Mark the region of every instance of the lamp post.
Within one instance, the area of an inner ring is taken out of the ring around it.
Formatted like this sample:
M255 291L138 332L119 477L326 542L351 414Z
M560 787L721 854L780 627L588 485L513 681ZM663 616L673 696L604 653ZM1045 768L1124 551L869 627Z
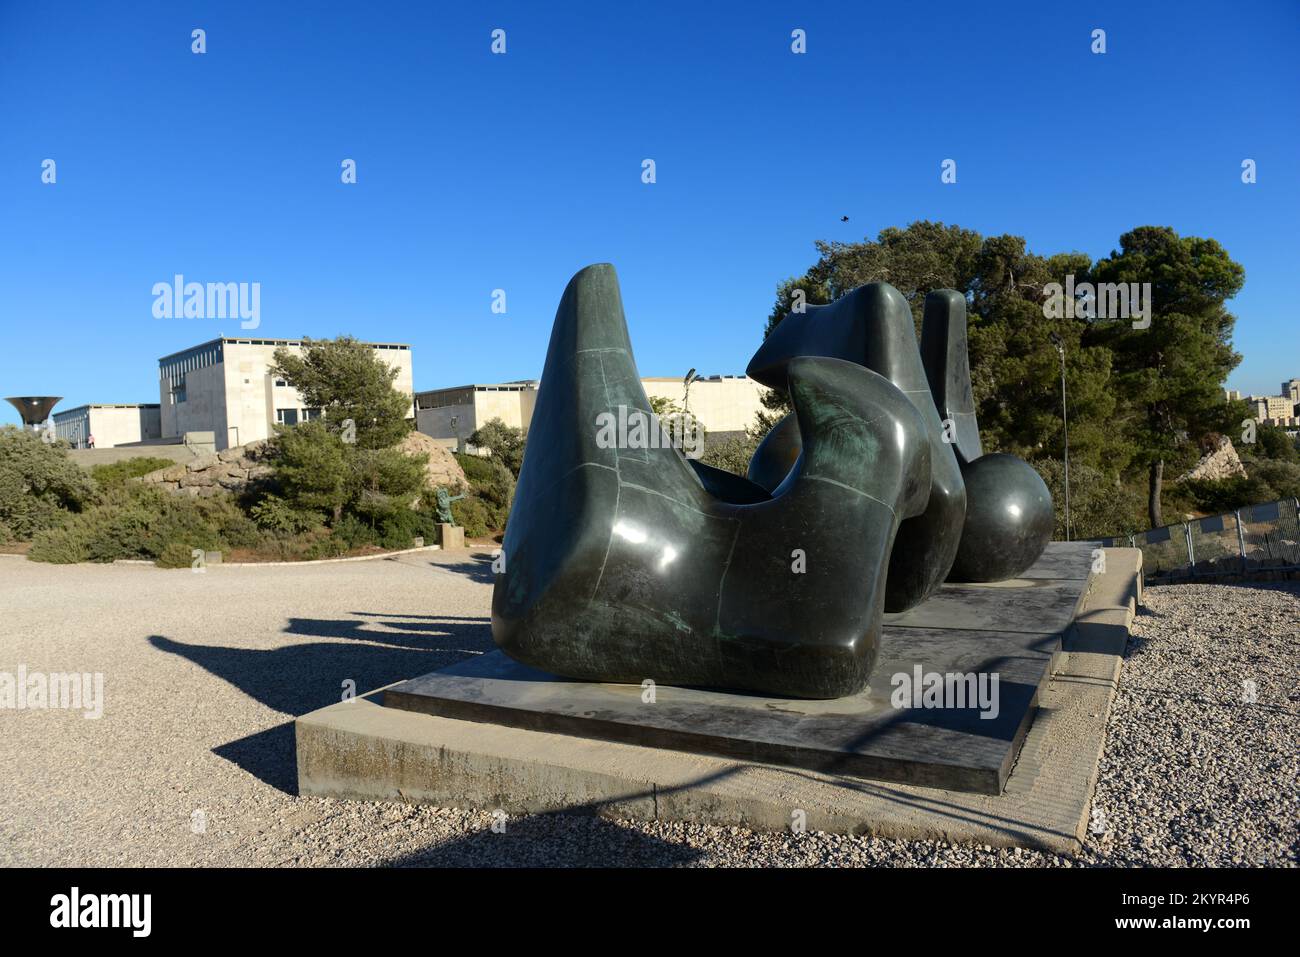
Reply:
M1068 418L1066 396L1066 374L1064 340L1057 332L1053 331L1048 335L1059 353L1061 364L1062 416L1063 420L1064 442L1064 481L1065 503L1065 532L1066 542L1071 540L1070 528L1069 467Z
M683 379L684 391L683 412L685 414L689 413L689 390L691 385L697 377L695 368L691 368L687 373Z

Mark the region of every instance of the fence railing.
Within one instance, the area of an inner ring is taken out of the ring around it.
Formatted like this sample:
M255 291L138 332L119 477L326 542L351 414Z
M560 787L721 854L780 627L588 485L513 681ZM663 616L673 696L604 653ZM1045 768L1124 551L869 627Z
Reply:
M1209 577L1235 576L1262 569L1290 572L1300 570L1300 499L1283 499L1159 528L1129 536L1100 540L1103 546L1127 546L1141 548L1143 555L1143 573L1146 578Z

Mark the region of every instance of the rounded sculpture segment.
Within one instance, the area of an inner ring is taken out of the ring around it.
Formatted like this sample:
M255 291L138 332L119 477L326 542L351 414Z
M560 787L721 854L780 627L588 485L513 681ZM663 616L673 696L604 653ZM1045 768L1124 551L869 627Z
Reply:
M884 610L898 613L921 603L942 585L956 556L966 504L960 468L934 403L921 358L910 308L901 293L888 283L875 282L854 289L830 305L806 307L805 312L788 314L773 330L748 365L748 375L769 387L785 389L788 364L798 356L825 356L855 362L885 377L907 396L921 414L932 449L931 489L925 512L904 523L890 557ZM750 479L771 490L782 465L798 456L799 438L788 418L756 451L750 463Z
M772 493L793 470L802 449L797 419L792 412L780 420L761 441L752 456L746 473L749 480Z
M921 351L927 378L959 461L966 486L967 506L960 547L950 575L950 580L988 582L1017 577L1034 564L1050 540L1055 520L1050 492L1034 468L1011 454L983 455L969 370L966 297L955 289L934 290L926 296L921 341Z
M951 575L953 581L994 582L1016 577L1033 566L1051 539L1055 520L1051 495L1041 477L1030 465L1014 455L993 452L962 466L968 493L968 508L961 542Z
M600 441L601 424L622 413L650 411L634 364L613 268L594 265L571 280L557 312L538 399L493 595L493 636L500 648L524 664L583 680L706 686L792 697L830 698L855 693L866 684L878 649L886 567L901 521L922 513L930 496L931 445L926 424L913 402L888 380L855 363L823 357L794 357L787 364L787 379L804 447L796 470L771 499L755 484L752 505L712 495L682 455L671 447L642 447L621 433L617 442ZM748 486L722 483L705 471L705 479L732 497L749 497Z
M969 370L966 298L960 291L949 289L931 291L925 298L920 349L927 380L937 407L957 456L961 462L970 462L983 455Z

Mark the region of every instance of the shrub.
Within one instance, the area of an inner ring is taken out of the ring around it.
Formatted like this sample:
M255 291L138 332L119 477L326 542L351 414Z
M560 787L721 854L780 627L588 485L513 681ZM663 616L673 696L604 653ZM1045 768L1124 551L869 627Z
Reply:
M1300 464L1294 461L1274 458L1252 462L1247 465L1248 473L1262 484L1266 497L1258 501L1270 501L1279 499L1300 497Z
M463 527L467 537L478 538L488 536L493 530L503 527L504 522L500 525L495 524L496 518L483 500L472 494L467 494L466 498L451 503L452 514L456 523Z
M249 509L262 526L283 532L314 527L316 515L336 526L348 515L364 520L372 529L402 511L409 511L424 489L427 456L407 454L397 447L374 449L352 445L316 420L279 430L268 459L279 495L267 495Z
M471 485L478 483L491 481L494 474L494 465L492 460L488 457L465 453L454 453L454 457L460 465Z
M148 486L130 485L108 492L97 505L71 517L63 526L41 532L34 538L28 556L31 560L61 563L86 561L107 562L119 559L165 560L171 566L190 564L192 549L225 551L232 547L251 547L259 542L258 528L225 493L209 498L180 497Z
M15 539L26 541L42 530L58 527L73 513L80 511L92 498L95 487L89 476L71 460L63 448L46 443L33 433L10 426L0 427L0 521Z
M493 418L478 429L469 438L469 444L489 451L490 458L503 464L516 479L521 469L526 445L526 433L522 429L506 425L500 418Z
M172 460L156 457L141 457L121 460L116 463L96 465L90 469L90 476L101 489L120 487L130 480L173 465Z
M742 476L746 475L750 461L759 443L760 439L747 433L743 436L737 436L719 441L705 442L705 451L699 460L704 464Z
M285 499L294 510L304 512L316 511L328 516L335 522L342 518L345 507L355 494L353 471L350 466L351 450L339 435L331 432L318 419L279 430L270 449L268 458L276 481Z
M1178 484L1180 492L1190 500L1198 511L1208 513L1222 513L1257 504L1300 496L1300 464L1277 458L1242 458L1248 474L1220 480L1189 480Z
M249 512L252 518L259 527L279 535L289 535L300 534L320 527L324 521L323 513L315 511L295 508L278 495L268 494L259 501L250 506Z
M1137 486L1124 483L1118 474L1105 472L1091 466L1072 462L1070 466L1070 531L1072 539L1115 537L1146 529L1145 498ZM1064 467L1060 459L1046 458L1031 463L1043 478L1052 495L1056 521L1053 538L1062 541L1065 537Z
M1232 511L1243 506L1269 500L1270 494L1265 483L1246 476L1234 476L1226 479L1216 480L1189 480L1179 483L1180 490L1191 502L1194 509L1207 513L1218 513Z
M422 512L404 508L383 521L379 530L379 544L386 549L402 549L412 547L414 537L419 536L424 538L427 544L434 544L437 534L437 524L432 515Z
M470 537L483 537L504 530L513 498L517 479L504 462L493 458L458 453L456 457L466 474L469 486L463 499L452 503L452 514L456 523L464 527L466 535Z
M355 495L349 506L351 511L375 525L394 518L401 520L402 513L410 513L425 487L425 469L428 455L410 455L396 448L374 450L357 450L353 452L351 465L354 477Z

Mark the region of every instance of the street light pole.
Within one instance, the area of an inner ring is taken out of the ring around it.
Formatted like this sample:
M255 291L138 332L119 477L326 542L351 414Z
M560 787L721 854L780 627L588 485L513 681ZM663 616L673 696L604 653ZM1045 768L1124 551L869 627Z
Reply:
M1058 333L1052 332L1049 337L1056 347L1061 361L1062 416L1063 420L1064 442L1064 460L1065 524L1065 533L1066 541L1071 541L1070 506L1069 462L1068 422L1066 391L1066 374L1064 341Z

